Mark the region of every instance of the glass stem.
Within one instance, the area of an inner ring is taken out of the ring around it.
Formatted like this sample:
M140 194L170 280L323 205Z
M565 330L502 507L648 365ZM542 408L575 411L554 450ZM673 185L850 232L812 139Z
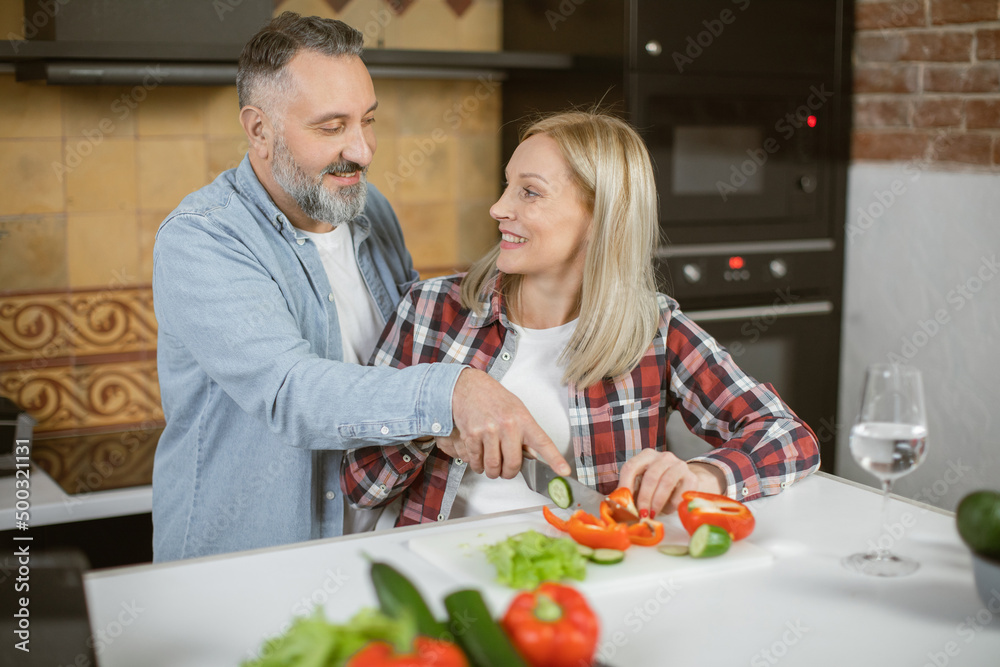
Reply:
M889 499L892 480L882 480L882 487L883 491L882 502L882 508L880 514L880 524L876 539L874 553L876 558L880 560L889 558L891 555L890 550L892 538L888 531L889 509ZM883 547L883 535L885 538L886 547Z

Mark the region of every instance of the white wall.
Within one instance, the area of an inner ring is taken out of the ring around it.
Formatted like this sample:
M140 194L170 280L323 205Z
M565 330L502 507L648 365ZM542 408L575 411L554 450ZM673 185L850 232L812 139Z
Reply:
M929 434L927 459L919 469L894 483L894 492L951 510L967 492L980 488L1000 489L1000 222L1000 174L935 171L915 163L860 163L850 166L849 175L843 338L836 474L877 487L875 479L852 460L848 447L848 433L857 411L864 368L870 362L891 360L890 354L907 360L923 372L928 409Z

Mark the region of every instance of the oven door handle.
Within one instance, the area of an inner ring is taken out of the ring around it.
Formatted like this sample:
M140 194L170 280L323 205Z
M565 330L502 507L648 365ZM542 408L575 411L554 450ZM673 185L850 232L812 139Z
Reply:
M779 318L793 316L826 315L834 311L832 302L825 300L790 304L786 303L778 303L768 306L761 306L692 311L683 311L690 318L696 322L701 322L751 320L755 318Z

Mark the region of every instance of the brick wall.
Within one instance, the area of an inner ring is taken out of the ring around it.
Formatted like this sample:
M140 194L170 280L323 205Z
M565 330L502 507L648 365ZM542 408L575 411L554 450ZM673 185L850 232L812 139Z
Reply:
M854 160L914 160L1000 171L1000 0L858 0L856 7L854 132L851 151Z

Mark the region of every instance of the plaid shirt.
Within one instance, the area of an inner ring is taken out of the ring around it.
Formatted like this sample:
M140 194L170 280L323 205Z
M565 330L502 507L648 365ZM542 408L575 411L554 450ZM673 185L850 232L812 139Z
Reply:
M716 449L692 460L716 465L726 476L726 496L743 500L774 494L819 468L819 450L814 433L788 408L770 385L759 383L738 368L726 350L679 310L676 300L659 293L660 322L657 333L645 355L630 373L586 388L568 384L571 440L578 480L606 494L616 488L622 464L645 447L666 451L665 423L670 411L679 410L688 428ZM495 289L483 316L460 306L461 276L450 276L417 283L399 305L381 337L372 363L400 368L420 363L437 362L466 364L500 378L514 355L516 337L507 319L502 296ZM360 448L346 454L340 483L348 501L355 507L370 508L384 506L403 493L397 526L447 519L466 467L432 446L411 442L397 446Z

